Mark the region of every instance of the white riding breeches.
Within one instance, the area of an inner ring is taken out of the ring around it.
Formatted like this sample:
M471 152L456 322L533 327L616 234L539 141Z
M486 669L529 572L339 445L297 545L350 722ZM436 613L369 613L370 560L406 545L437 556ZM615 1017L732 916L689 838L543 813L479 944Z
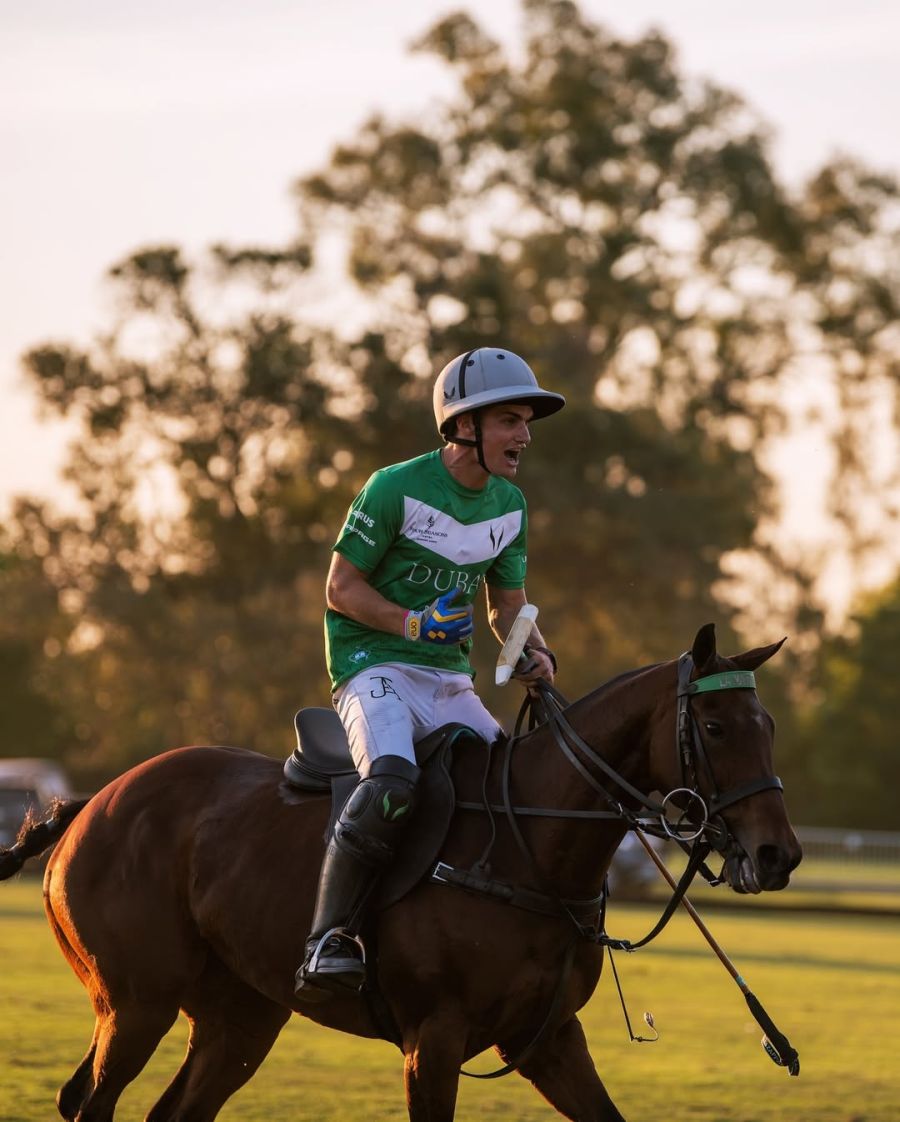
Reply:
M368 668L345 682L334 694L333 703L347 734L353 760L362 777L367 775L371 762L379 756L395 755L416 763L415 744L438 727L451 722L464 723L491 743L503 729L476 695L470 675L398 663L386 663Z

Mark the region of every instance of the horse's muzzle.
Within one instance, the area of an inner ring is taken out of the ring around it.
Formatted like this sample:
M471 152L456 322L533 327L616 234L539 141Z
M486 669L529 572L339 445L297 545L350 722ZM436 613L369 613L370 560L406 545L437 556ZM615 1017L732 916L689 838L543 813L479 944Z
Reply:
M742 849L736 846L726 857L723 868L722 877L734 891L743 894L758 894L763 891L776 891L785 888L789 882L791 872L797 867L802 857L802 851L795 839L793 846L763 844L756 847L753 859Z

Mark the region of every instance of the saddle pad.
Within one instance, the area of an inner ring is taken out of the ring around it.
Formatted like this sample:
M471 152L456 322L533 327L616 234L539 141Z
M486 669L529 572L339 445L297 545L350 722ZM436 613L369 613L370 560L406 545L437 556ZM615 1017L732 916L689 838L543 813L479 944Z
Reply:
M432 868L448 830L455 809L455 791L451 773L453 747L462 739L485 743L470 727L453 722L434 731L415 746L422 773L418 786L418 805L393 861L379 883L374 900L376 909L387 908L408 893ZM346 800L360 779L353 765L342 724L333 709L306 708L294 717L299 745L285 763L284 776L290 786L303 790L331 794L332 807L324 841L331 839L335 823Z
M419 802L395 858L379 884L375 901L376 908L384 910L407 894L432 868L448 831L455 807L455 790L450 771L454 744L460 735L458 729L455 734L447 737L442 746L425 761L418 789ZM469 729L464 732L473 735Z
M379 881L373 898L375 911L386 909L407 894L433 867L447 833L455 808L455 790L450 771L454 743L457 736L447 738L441 749L430 756L426 762L418 786L418 805L392 862ZM335 825L343 805L358 783L358 775L355 771L350 775L338 775L331 778L332 807L324 839L326 846L333 834Z

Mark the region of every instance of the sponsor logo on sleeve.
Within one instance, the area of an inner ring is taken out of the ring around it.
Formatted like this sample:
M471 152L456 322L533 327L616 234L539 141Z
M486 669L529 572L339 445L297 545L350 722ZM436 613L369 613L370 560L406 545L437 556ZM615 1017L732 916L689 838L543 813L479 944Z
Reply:
M370 529L374 529L376 523L373 518L360 509L355 509L350 512L345 527L345 532L357 534L369 546L374 547L376 544L373 538L368 535L360 526L364 526Z

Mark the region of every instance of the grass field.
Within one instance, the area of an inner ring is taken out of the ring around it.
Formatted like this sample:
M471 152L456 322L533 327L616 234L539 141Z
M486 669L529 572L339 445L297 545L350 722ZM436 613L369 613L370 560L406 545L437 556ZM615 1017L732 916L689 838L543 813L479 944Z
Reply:
M760 1035L739 991L686 916L679 915L650 949L616 957L634 1025L649 1008L662 1037L655 1045L630 1044L609 971L582 1016L595 1062L615 1101L630 1122L661 1119L686 1122L899 1122L900 1100L895 1023L900 1007L900 921L892 917L828 916L754 910L752 905L733 911L704 910L706 921L776 1022L801 1054L801 1076L795 1080L769 1061L758 1044ZM0 885L0 1114L0 1122L44 1122L57 1117L53 1097L87 1049L93 1021L86 995L57 950L42 913L38 880L27 878ZM261 1070L219 1115L223 1122L342 1122L406 1119L399 1053L388 1044L343 1037L293 1017ZM457 1119L549 1120L560 1117L518 1076L485 1083L462 1079ZM117 1120L139 1121L175 1071L186 1043L186 1025L181 1021L163 1043L143 1075L123 1096ZM612 934L635 938L651 925L656 911L643 906L613 905L607 926ZM482 1071L498 1066L493 1052L468 1065Z

